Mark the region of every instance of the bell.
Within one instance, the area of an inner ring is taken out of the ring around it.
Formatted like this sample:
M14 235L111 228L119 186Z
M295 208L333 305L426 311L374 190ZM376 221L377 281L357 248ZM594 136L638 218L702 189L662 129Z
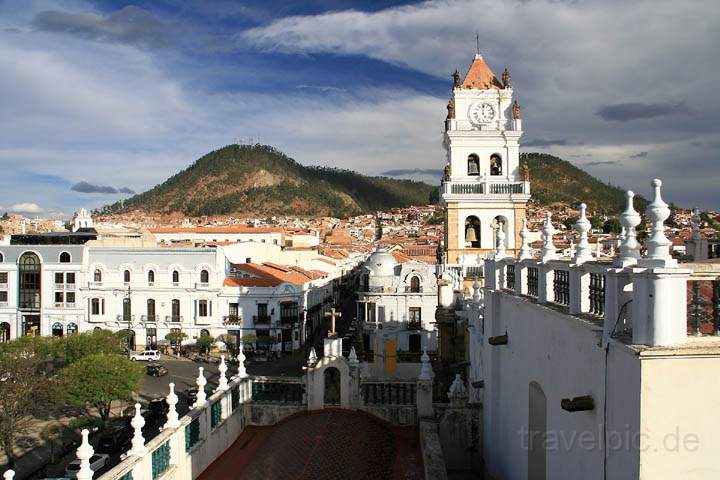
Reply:
M465 241L469 243L478 241L477 240L477 238L475 228L472 227L474 226L468 225L466 228L465 237Z

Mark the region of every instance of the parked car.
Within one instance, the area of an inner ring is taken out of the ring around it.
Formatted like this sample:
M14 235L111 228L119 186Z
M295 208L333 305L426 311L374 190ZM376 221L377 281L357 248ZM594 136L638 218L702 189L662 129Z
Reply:
M136 353L131 355L130 358L133 361L157 361L161 359L160 353L156 350L147 350L142 352Z
M146 374L153 377L158 377L166 375L168 373L168 369L162 365L156 364L147 364L146 367Z
M102 453L92 455L89 461L91 470L94 472L98 471L106 465L109 459L109 455ZM65 476L68 478L73 479L77 478L77 475L80 469L80 459L75 459L69 463L66 469Z
M107 432L100 437L99 443L97 448L97 452L111 454L123 452L127 449L133 434L132 430L125 427L115 427L115 428Z

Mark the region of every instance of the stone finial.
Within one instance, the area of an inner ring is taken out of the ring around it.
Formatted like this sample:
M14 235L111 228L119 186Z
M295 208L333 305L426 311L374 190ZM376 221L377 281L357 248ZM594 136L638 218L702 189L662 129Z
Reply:
M205 406L207 402L207 396L205 390L205 385L208 383L204 375L204 368L199 366L199 374L196 380L196 385L198 390L196 400L192 408L201 408Z
M448 393L448 397L450 401L451 406L456 407L462 406L467 400L468 396L465 384L462 379L460 374L456 374L455 378L449 389Z
M166 422L163 428L176 428L180 426L179 417L176 407L178 401L178 397L175 392L174 388L175 384L171 382L169 385L169 392L165 400L168 406L168 412L166 416Z
M131 421L131 425L135 431L132 440L132 445L128 454L141 456L147 453L147 450L145 446L145 440L142 433L142 428L145 424L145 420L141 413L141 407L140 403L135 403L135 415Z
M308 366L313 366L317 363L318 359L315 349L312 347L309 354L308 361Z
M359 360L356 353L354 346L352 346L348 356L348 361L351 366L356 366L359 364Z
M574 226L575 231L578 232L579 237L578 242L573 259L573 264L581 264L592 259L591 247L588 241L588 233L591 228L591 224L586 215L586 209L587 207L585 203L580 203L580 215L578 220Z
M90 458L94 455L94 450L92 446L89 442L89 431L86 429L82 429L81 434L82 439L80 447L77 449L76 454L77 459L80 460L80 468L75 476L79 480L92 480L93 472L90 466Z
M218 368L219 376L218 385L214 392L226 391L229 389L228 382L226 375L228 368L225 362L225 356L221 354L221 361Z
M670 247L671 243L664 234L664 221L670 216L671 212L666 203L662 200L661 193L662 180L654 178L651 184L654 190L654 197L652 202L648 205L645 213L649 223L652 225L650 237L647 243L647 254L637 263L642 267L668 267L677 265L677 261L673 259L670 254Z
M425 348L421 357L421 368L419 376L418 375L418 380L424 381L428 381L432 380L434 375L430 363L430 359L427 352Z
M620 216L620 222L622 226L621 236L620 234L621 242L619 249L619 255L615 261L615 266L620 267L625 267L631 265L636 264L640 257L639 252L639 245L637 241L635 228L641 223L641 218L638 212L634 209L633 200L635 195L633 191L629 190L626 193L627 204L626 202L626 208Z
M700 211L697 207L693 209L693 216L691 217L692 227L692 240L696 241L701 239L700 230L700 225L701 219L700 215Z
M504 258L506 256L505 243L506 234L505 234L502 222L498 222L496 230L496 245L495 258L498 259Z
M552 224L552 215L550 211L546 212L546 217L542 232L543 243L542 254L542 261L545 262L552 260L557 259L556 248L553 242L553 235L555 230Z
M481 288L477 278L476 278L473 283L472 287L473 289L473 293L472 300L477 303L481 301L480 288Z
M523 217L522 224L522 228L519 234L522 240L521 247L519 253L519 259L521 260L528 259L532 258L531 250L529 244L529 230L527 226L527 219Z
M15 474L14 470L10 469L6 471L5 471L3 475L3 480L13 480Z
M239 378L247 378L248 376L245 365L245 355L241 344L237 358L238 364L238 370L236 376Z

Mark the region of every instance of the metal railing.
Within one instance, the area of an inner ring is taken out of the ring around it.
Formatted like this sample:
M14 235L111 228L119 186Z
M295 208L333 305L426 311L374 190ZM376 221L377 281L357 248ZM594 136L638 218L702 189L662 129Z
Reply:
M484 183L450 183L450 193L455 194L480 194L484 193Z
M524 183L490 183L490 194L519 194L524 193Z
M515 265L513 264L508 264L506 267L506 288L509 289L514 290L515 288Z
M133 322L135 319L135 315L117 315L116 320L120 322Z
M405 288L405 292L408 293L422 293L423 291L423 287L421 286L413 288L412 286L406 286Z
M589 297L589 312L594 315L600 316L604 316L605 296L605 275L601 273L594 273L590 272Z
M277 380L265 379L252 379L252 401L258 403L300 404L304 402L305 387L301 379L291 380Z
M159 316L157 315L142 315L141 317L141 321L144 322L151 322L153 323L158 321Z
M243 320L241 316L237 315L226 315L228 316L223 316L223 324L228 325L241 325Z
M171 315L165 317L165 321L171 323L182 323L183 319L183 317L179 315Z
M554 303L565 306L569 305L570 292L569 271L563 270L554 270L553 285L554 299Z
M538 297L538 268L534 267L528 267L527 276L527 293L529 296Z

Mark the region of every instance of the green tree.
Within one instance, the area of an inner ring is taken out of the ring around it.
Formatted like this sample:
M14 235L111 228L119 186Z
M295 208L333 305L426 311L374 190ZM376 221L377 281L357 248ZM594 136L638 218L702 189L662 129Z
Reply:
M116 354L97 353L85 357L72 364L63 371L63 383L66 397L70 403L87 408L96 408L104 426L111 414L111 405L113 401L126 401L130 399L133 392L138 390L144 377L143 366L131 361L124 356Z
M197 340L196 344L199 349L201 353L209 354L209 351L214 341L213 337L209 335L201 335Z
M40 434L41 439L45 441L48 445L50 449L50 462L51 464L55 463L55 448L56 444L62 437L63 433L63 429L62 425L58 423L52 422L53 423L48 423L41 429Z
M235 357L238 355L238 346L236 342L236 336L228 334L218 335L217 340L221 341L226 345L227 351L230 356Z
M22 342L14 341L5 345L0 356L0 439L10 469L14 467L16 456L14 450L17 436L28 432L34 416L45 413L56 404L57 392L56 384L45 371L47 364L45 354L35 350L37 346L42 347L44 343L24 341Z
M115 332L100 329L89 332L85 332L78 334L55 338L52 350L53 357L65 365L70 365L81 359L90 355L99 353L112 354L119 354L123 352L124 343L124 339L120 338Z
M564 226L568 229L573 229L575 223L578 221L579 217L577 216L573 216L571 217L567 217L563 222Z
M169 342L171 346L174 350L176 354L179 354L182 345L182 341L186 339L188 335L182 331L176 330L177 331L172 331L165 335L165 339Z
M610 218L604 223L603 228L603 232L607 234L610 233L620 233L622 229L622 226L617 218Z

